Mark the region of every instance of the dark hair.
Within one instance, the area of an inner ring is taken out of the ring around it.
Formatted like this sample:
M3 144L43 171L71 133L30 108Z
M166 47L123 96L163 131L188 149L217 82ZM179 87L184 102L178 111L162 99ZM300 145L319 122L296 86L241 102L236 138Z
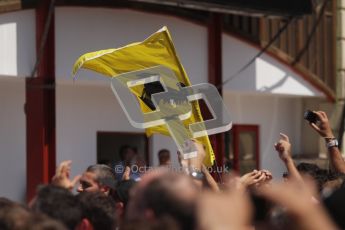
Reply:
M155 215L158 219L169 217L173 218L179 225L181 229L195 229L196 224L195 209L195 203L186 201L173 191L172 192L172 187L182 179L184 179L181 174L174 173L170 173L162 177L157 178L150 182L144 190L142 195L146 199L143 202L144 207L153 211Z
M320 191L322 191L323 187L324 186L326 182L333 180L339 179L343 179L345 178L345 174L332 171L324 169L322 169L315 164L307 163L300 163L297 167L298 171L302 173L308 174L310 176L317 182L319 192Z
M345 202L345 188L341 188L336 191L330 196L323 201L325 207L328 212L329 215L338 226L341 229L345 229L345 214L344 210Z
M16 203L12 201L7 198L3 197L0 197L0 209L5 208L11 206L15 204Z
M161 149L158 153L159 162L162 163L163 163L170 159L170 151L166 149Z
M128 180L120 181L117 186L116 190L116 194L118 201L122 202L124 205L125 206L126 206L129 200L129 197L130 191L136 184L137 183L133 180L132 179Z
M119 153L120 159L123 160L125 159L125 154L129 149L134 151L135 152L136 152L135 149L128 145L122 145L120 148Z
M112 168L107 165L101 164L94 164L96 165L92 165L87 168L86 171L89 172L95 173L96 178L95 179L97 182L103 185L105 185L112 189L115 189L116 187L116 181L115 174Z
M120 229L123 230L138 230L136 229L145 230L162 230L160 229L169 230L178 230L180 229L178 225L174 219L170 217L164 217L157 220L154 222L149 222L144 220L126 221L123 223Z
M18 204L12 203L5 206L3 206L0 210L0 229L3 230L15 230L24 229L24 227L29 218L30 214L27 209L24 208Z
M90 222L95 230L112 230L116 228L115 209L115 202L111 197L107 196L102 193L98 192L90 192L86 193L81 193L77 196L81 206L83 218L87 218Z
M36 214L31 214L30 218L26 226L25 227L26 230L67 230L67 228L61 223L55 220L50 218L47 216L43 214L42 214L34 213Z
M320 167L318 165L310 163L302 162L297 165L297 167L298 171L312 175L315 175L320 169Z
M38 191L37 196L32 208L35 212L39 213L43 213L52 218L60 221L69 229L73 230L80 223L82 219L82 215L78 200L70 191L64 188L52 185L46 185L41 187Z

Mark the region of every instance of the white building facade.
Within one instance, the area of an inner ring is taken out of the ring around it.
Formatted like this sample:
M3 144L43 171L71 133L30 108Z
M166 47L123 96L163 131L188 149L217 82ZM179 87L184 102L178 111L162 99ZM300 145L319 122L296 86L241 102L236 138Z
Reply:
M188 74L192 84L208 82L207 27L181 18L126 9L71 7L56 7L55 16L56 140L56 161L73 160L72 176L80 173L89 165L97 163L97 132L145 133L131 126L110 88L110 80L89 71L80 71L75 82L71 77L72 66L77 58L84 53L104 49L120 47L134 42L141 41L162 27L167 26L172 36L178 55ZM317 139L311 135L303 120L303 113L306 108L315 106L319 107L320 102L327 102L323 93L308 82L297 71L270 55L264 54L245 70L223 86L223 97L234 124L241 125L255 125L259 127L259 167L270 170L277 179L285 170L273 148L274 143L278 140L280 131L290 136L294 154L319 152ZM0 112L0 184L0 196L5 196L15 200L24 200L26 187L26 146L25 101L25 78L29 77L36 61L35 14L33 9L0 14ZM224 81L232 76L260 50L246 41L223 32L222 39L222 75ZM176 148L171 138L155 135L149 139L149 165L158 165L157 154L159 149L166 148L175 154Z

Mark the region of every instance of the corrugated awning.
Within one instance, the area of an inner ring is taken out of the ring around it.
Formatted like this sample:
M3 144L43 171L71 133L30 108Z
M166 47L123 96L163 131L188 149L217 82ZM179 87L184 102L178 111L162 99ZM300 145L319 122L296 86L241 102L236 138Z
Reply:
M312 13L312 4L311 0L129 0L135 2L142 2L162 5L166 5L177 6L183 8L201 10L213 12L243 14L255 16L281 16L285 17L290 16L298 16Z
M285 17L292 16L299 16L312 13L313 4L312 3L313 0L57 0L56 5L75 5L98 6L109 6L124 5L132 3L139 3L152 4L162 6L172 6L176 8L191 9L202 11L223 13L230 14L239 14L255 16ZM31 8L35 7L38 1L39 0L2 0L0 4L0 13L16 10Z

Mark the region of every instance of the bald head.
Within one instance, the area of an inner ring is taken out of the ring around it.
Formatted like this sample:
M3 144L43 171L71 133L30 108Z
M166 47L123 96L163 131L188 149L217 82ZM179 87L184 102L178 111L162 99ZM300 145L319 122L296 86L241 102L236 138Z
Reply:
M128 214L127 218L130 220L140 220L144 219L147 221L154 219L160 219L167 216L171 217L178 222L181 229L193 229L195 222L195 206L196 200L199 190L191 178L183 174L175 172L172 172L166 169L161 169L150 172L142 178L142 180L134 190L128 206Z

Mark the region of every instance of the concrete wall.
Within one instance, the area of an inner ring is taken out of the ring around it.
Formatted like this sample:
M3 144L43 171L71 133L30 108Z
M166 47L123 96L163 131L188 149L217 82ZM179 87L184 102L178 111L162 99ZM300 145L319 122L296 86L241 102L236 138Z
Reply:
M132 42L141 41L166 24L172 35L179 56L193 84L207 82L207 28L177 18L128 10L93 8L66 8L56 8L56 74L57 78L56 105L57 162L68 159L74 161L72 175L82 172L88 165L96 162L96 131L111 131L144 132L131 127L110 88L108 79L99 76L89 71L81 71L76 82L72 82L70 75L74 61L85 52L122 46ZM269 57L265 56L224 87L224 100L230 111L234 124L260 124L261 149L261 167L272 170L275 176L280 176L283 168L271 146L278 139L280 130L290 135L295 147L294 152L299 153L300 127L302 108L300 96L322 96L285 66ZM1 153L0 182L5 185L0 187L0 194L16 200L23 200L25 192L25 163L26 159L25 148L25 115L23 109L25 98L24 82L18 78L9 79L2 77L0 81L0 138ZM34 11L20 11L0 15L0 74L15 77L29 75L35 62L35 34ZM224 34L223 39L223 76L225 80L256 54L257 49ZM151 164L157 165L157 151L162 148L167 148L174 154L176 149L172 139L157 135L150 140L151 152ZM284 94L296 97L278 96ZM283 73L287 73L287 78Z
M97 137L97 131L142 132L142 130L136 129L131 126L111 90L110 87L104 86L74 85L58 85L56 93L56 110L57 162L69 159L73 161L73 169L72 174L81 173L88 165L96 163Z
M282 173L286 170L280 161L273 147L274 143L279 139L279 133L281 132L288 135L292 144L294 154L301 154L300 142L301 134L301 126L303 121L302 104L302 100L303 99L263 95L232 93L225 92L224 97L224 101L230 113L234 125L235 124L250 124L259 125L260 131L260 167L267 169L273 172L275 178L281 178Z
M1 149L0 160L0 195L14 200L21 201L25 201L26 185L26 131L24 107L25 99L25 80L19 78L29 76L34 66L36 57L35 52L36 47L35 32L35 15L33 10L22 11L0 14L0 105L0 145Z
M24 79L20 79L0 78L0 152L1 150L0 159L0 196L8 197L8 198L20 201L25 201L26 183L26 145L24 104L25 102L25 88Z
M296 154L314 154L316 156L319 149L318 140L316 136L303 120L303 112L308 108L316 108L316 106L325 96L309 83L304 80L290 67L265 54L258 58L247 68L242 72L238 74L236 73L255 56L259 51L257 48L227 34L223 34L223 80L231 79L224 86L224 99L230 111L234 124L256 124L260 126L260 158L261 168L266 168L272 171L276 177L281 177L281 173L286 170L274 151L273 146L279 137L279 131L289 135L293 146L293 152Z
M117 131L142 132L129 125L128 121L108 86L73 85L64 84L57 87L57 115L56 119L57 135L57 162L71 158L74 161L72 175L83 171L85 167L96 162L96 131ZM281 173L285 170L272 147L279 136L280 131L289 135L294 147L293 153L300 153L300 143L301 99L290 98L237 94L225 93L224 100L235 124L260 124L260 147L261 168L267 168L273 171L276 177L280 177ZM7 164L1 164L0 182L7 185L1 187L1 195L22 201L25 190L25 118L23 108L25 97L24 82L6 82L2 80L0 86L0 103L2 107L0 114L1 136L1 146L4 153L0 155L1 161ZM151 141L152 164L157 165L156 153L160 148L169 148L173 154L177 150L171 139L157 134ZM9 183L8 175L16 179Z
M1 14L0 17L0 76L6 76L21 77L30 76L31 72L34 67L36 56L35 20L35 15L34 10L26 10L22 11Z
M131 126L111 90L108 86L75 85L63 84L57 88L57 161L70 159L74 162L72 174L80 172L87 166L96 162L97 139L96 136L97 131L142 132L142 130L136 129ZM293 145L293 154L301 154L301 130L303 119L302 102L302 98L282 97L274 97L266 95L252 95L226 92L224 95L224 101L230 112L231 117L234 124L255 124L260 126L260 166L272 171L278 179L285 170L273 148L274 143L278 140L280 131L288 135ZM150 141L151 164L157 165L157 153L160 148L168 148L174 156L176 148L171 138L166 137L159 135L155 135Z
M156 166L159 164L158 156L157 155L159 150L163 149L167 149L170 151L171 155L171 157L172 165L178 167L177 150L177 149L176 145L171 137L166 136L158 134L157 135L153 135L150 141L150 145L151 153L150 153L152 157L150 158L152 159L150 163L151 165Z
M71 159L75 161L74 173L79 172L88 165L96 162L96 131L124 131L143 132L143 130L135 129L130 125L110 89L109 80L92 72L83 70L79 72L77 81L74 85L70 76L73 65L77 58L84 53L104 49L120 47L134 42L141 41L162 27L166 25L170 31L178 54L193 84L207 82L207 33L206 28L177 18L128 10L77 8L56 8L56 76L60 85L57 91L57 161ZM157 153L161 148L169 148L173 154L177 151L172 139L157 135L150 139L150 147L152 155L150 163L154 165L158 164ZM86 86L90 83L94 86ZM176 162L176 156L173 161Z
M136 11L111 9L93 8L66 8L62 7L56 9L56 76L60 79L67 79L71 80L70 76L73 64L79 56L85 53L93 51L112 48L117 48L135 42L142 41L155 32L164 26L167 26L171 34L178 54L190 78L193 83L201 83L207 81L207 33L206 28L174 17L144 13ZM95 78L95 74L88 71L82 71L77 75L80 80L90 79L100 81L99 78Z
M223 80L231 79L228 83L224 85L224 90L228 90L234 92L268 94L268 95L273 94L294 96L325 97L317 89L304 80L288 66L282 63L268 55L264 54L255 60L255 62L239 74L235 74L256 55L259 51L257 48L229 35L224 34L222 38L223 40Z

